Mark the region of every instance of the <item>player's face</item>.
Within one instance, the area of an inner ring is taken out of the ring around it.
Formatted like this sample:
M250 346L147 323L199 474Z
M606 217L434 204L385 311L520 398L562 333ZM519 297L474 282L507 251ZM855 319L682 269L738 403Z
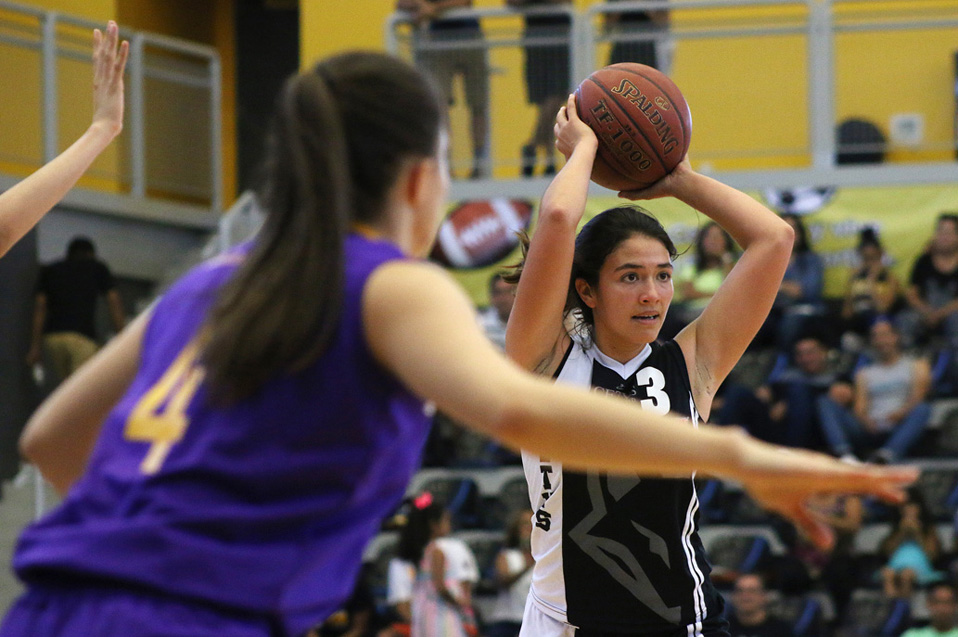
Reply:
M418 208L415 212L414 232L416 243L414 254L418 256L426 256L433 244L445 209L450 182L448 159L449 143L448 133L444 128L440 133L435 156L424 164L425 189Z
M624 350L642 347L657 337L674 294L672 278L673 268L668 251L662 243L645 235L635 234L622 242L607 258L600 269L598 286L593 295L583 300L593 309L597 344L602 348ZM616 356L612 351L605 351L609 356Z

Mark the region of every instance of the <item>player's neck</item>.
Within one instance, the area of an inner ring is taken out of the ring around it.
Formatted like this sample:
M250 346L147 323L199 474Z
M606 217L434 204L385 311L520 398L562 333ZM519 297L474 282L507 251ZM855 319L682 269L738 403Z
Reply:
M620 363L625 364L632 360L642 352L649 343L644 342L642 343L628 342L611 337L601 331L597 330L594 336L594 344L604 355Z

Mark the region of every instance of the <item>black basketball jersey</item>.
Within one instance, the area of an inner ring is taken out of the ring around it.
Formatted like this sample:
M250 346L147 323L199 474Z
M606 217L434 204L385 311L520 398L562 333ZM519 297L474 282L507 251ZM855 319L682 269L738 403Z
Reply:
M536 559L530 595L539 609L552 617L582 629L637 634L701 635L704 621L721 616L723 602L709 580L710 569L698 532L698 501L692 476L680 479L614 476L599 473L564 471L559 463L524 452L523 461L535 517L531 548ZM688 371L679 345L672 340L664 344L652 343L625 365L605 356L594 346L586 348L574 341L556 375L557 382L593 386L595 390L626 395L656 413L685 416L697 426L699 418L692 397Z

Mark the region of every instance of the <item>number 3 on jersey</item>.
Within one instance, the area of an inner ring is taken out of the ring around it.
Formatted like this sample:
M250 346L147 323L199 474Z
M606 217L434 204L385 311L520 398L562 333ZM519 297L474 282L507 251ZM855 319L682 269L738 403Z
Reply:
M665 387L665 378L663 373L658 369L654 367L646 367L639 370L636 376L636 381L639 386L645 386L648 398L640 400L640 404L643 408L661 415L667 414L670 410L671 406L669 395L664 391Z
M153 443L140 466L141 471L146 474L154 474L160 469L173 444L181 439L189 422L186 411L204 376L204 370L196 364L198 346L191 342L177 357L159 380L141 397L132 410L123 432L126 439Z

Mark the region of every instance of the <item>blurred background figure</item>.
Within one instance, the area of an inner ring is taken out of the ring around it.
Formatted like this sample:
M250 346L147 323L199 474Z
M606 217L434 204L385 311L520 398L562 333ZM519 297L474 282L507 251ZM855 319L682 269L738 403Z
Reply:
M473 0L398 0L397 9L408 12L417 26L413 42L416 65L434 78L447 104L453 104L453 83L456 77L462 77L466 103L470 114L470 128L473 156L470 178L487 177L491 175L488 139L489 66L487 53L479 20L472 18L447 18L442 15L450 10L472 8Z
M909 629L901 637L958 637L958 603L956 603L956 592L952 585L945 583L934 584L929 590L926 601L929 617L929 626Z
M501 349L505 349L505 330L515 299L515 285L505 281L500 273L492 274L489 283L489 306L479 312L479 321L489 339Z
M730 235L715 222L709 221L701 227L696 237L693 251L677 269L674 278L675 297L667 315L660 335L661 339L672 338L701 313L734 265L736 258L735 244Z
M909 284L904 294L911 311L902 317L904 331L909 344L914 336L920 344L936 338L944 340L952 350L958 349L958 214L946 213L939 216L928 250L915 261L911 272Z
M880 320L873 325L870 332L870 341L875 359L863 365L855 374L854 400L851 409L844 408L828 395L820 397L817 404L819 419L823 433L832 452L839 457L861 455L871 452L871 459L878 462L891 462L904 457L923 433L932 411L926 401L931 383L931 369L926 359L907 356L902 352L898 332L888 320Z
M880 544L880 553L887 561L880 571L884 595L889 598L910 599L918 587L941 581L945 575L934 568L934 564L941 554L941 542L930 510L920 492L914 487L908 490L908 500L894 509L891 530Z
M877 233L873 228L866 227L860 233L856 250L860 265L850 276L843 301L842 308L843 329L842 342L843 348L853 351L860 351L864 347L872 323L880 317L893 317L900 307L901 299L901 285L896 275L884 263L885 253Z
M531 552L532 510L526 509L514 513L509 524L504 545L496 557L495 566L495 580L498 593L495 606L488 619L489 626L485 633L486 637L517 637L520 631L526 600L531 586L532 570L534 562Z
M35 298L32 339L27 361L31 366L38 365L46 355L58 383L66 378L97 352L99 348L97 330L97 302L101 297L105 299L113 330L117 333L126 325L126 314L114 279L108 266L97 258L94 243L86 237L76 237L69 243L66 258L42 268Z
M768 611L768 598L763 579L759 574L744 574L739 576L735 582L731 599L731 608L727 610L727 616L731 637L790 637L793 633L787 623L771 616Z
M608 63L632 62L647 65L669 74L671 48L668 41L661 37L667 34L669 29L669 12L664 8L645 11L626 11L619 13L610 13L607 18L606 29L613 34L637 34L654 35L659 37L634 41L618 41L613 44ZM621 0L608 0L613 3Z
M525 78L528 102L537 106L537 114L530 140L521 148L521 172L524 177L531 177L536 174L539 153L544 157L542 175L552 175L556 172L553 127L556 114L565 101L570 90L570 46L571 18L566 12L542 15L526 15L524 19L525 28L523 33L525 61ZM516 8L528 8L570 5L572 0L507 0L508 6Z
M408 522L410 549L417 549L420 556L411 605L411 637L472 637L478 634L476 618L472 603L472 587L479 579L479 571L474 555L467 545L460 540L448 537L452 529L450 513L432 500L432 496L427 492L414 499Z

